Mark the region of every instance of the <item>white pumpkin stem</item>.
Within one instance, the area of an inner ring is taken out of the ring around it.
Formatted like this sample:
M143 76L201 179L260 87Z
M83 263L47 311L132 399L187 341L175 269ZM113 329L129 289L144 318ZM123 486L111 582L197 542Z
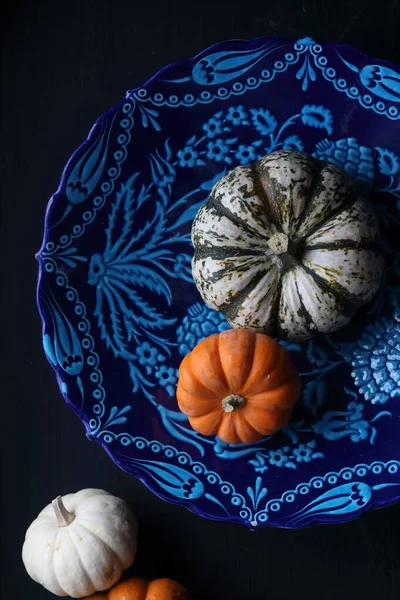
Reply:
M225 412L229 413L233 411L238 408L242 407L246 402L246 400L244 397L237 394L230 394L229 396L225 397L222 401L222 407Z
M59 496L51 502L56 516L58 527L65 527L71 524L75 518L75 515L67 510L62 501L62 497Z
M289 243L289 239L286 234L279 232L275 232L267 242L267 246L276 254L278 255L286 253L288 251Z

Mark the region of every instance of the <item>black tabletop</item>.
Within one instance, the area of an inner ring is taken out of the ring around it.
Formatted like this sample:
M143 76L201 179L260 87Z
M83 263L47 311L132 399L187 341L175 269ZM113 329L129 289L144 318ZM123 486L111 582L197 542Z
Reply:
M140 520L139 550L133 571L149 578L167 576L183 582L199 600L314 599L353 599L398 598L400 583L400 506L364 515L361 519L341 526L320 526L298 531L266 529L253 533L242 527L208 521L155 497L141 483L119 470L97 444L86 439L82 425L71 413L60 396L53 373L44 356L41 344L41 327L35 304L37 266L33 256L40 246L46 202L57 187L62 168L74 149L82 142L95 119L119 100L125 91L139 85L165 64L193 55L217 41L274 34L293 38L309 35L320 41L343 41L359 47L369 55L400 62L399 22L400 4L397 0L268 0L263 2L162 0L35 0L0 2L1 60L1 159L0 182L1 208L0 239L1 281L1 417L0 438L2 446L1 539L3 544L0 580L1 598L49 599L50 594L26 575L20 556L25 530L41 509L55 496L88 487L104 488L128 501Z

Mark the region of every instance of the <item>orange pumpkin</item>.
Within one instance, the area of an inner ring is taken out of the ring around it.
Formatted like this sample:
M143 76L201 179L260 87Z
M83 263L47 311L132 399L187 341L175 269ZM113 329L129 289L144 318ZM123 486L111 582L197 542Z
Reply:
M149 582L141 577L135 577L121 581L115 585L108 591L97 593L86 598L85 600L191 600L191 597L187 590L180 584L173 580L165 578L156 579Z
M209 337L201 341L183 360L180 366L177 393L178 404L181 411L186 414L193 429L205 435L216 435L225 442L232 444L256 442L265 436L273 434L287 424L291 416L293 408L300 395L300 378L287 350L269 336L244 329L232 329Z

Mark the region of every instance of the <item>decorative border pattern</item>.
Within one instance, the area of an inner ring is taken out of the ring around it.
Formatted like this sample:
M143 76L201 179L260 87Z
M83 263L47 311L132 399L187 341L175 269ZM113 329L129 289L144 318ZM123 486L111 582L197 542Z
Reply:
M316 43L308 36L294 44L292 50L289 43L284 41L274 41L268 38L262 38L261 46L257 50L246 52L246 50L218 51L212 52L205 57L201 55L198 60L187 61L187 67L192 70L185 76L174 79L159 79L159 81L178 84L192 82L208 89L201 89L197 97L192 93L179 97L179 92L169 95L166 99L160 91L151 96L145 86L131 92L132 97L141 102L149 102L157 107L167 106L172 108L182 106L192 107L199 103L208 104L217 100L225 100L257 89L262 85L270 82L279 74L284 73L304 58L302 65L295 75L296 79L302 80L302 91L306 91L316 79L315 68L320 71L325 80L331 82L336 90L345 94L365 108L370 109L393 120L399 119L399 109L397 105L400 101L400 77L397 71L388 65L378 64L368 64L360 68L345 60L334 45L327 45L326 49L337 53L346 69L342 76L338 76L337 72L326 54L322 45ZM262 69L257 77L252 76L246 77L245 82L236 80L251 69L260 61L272 53L279 53L290 48L290 52L286 52L275 61L271 69ZM360 75L358 84L349 83L345 77L351 76L349 71ZM209 89L210 83L209 76L213 77L212 86L218 86L214 91ZM340 49L347 53L349 48L343 44ZM229 87L217 84L234 82ZM226 70L228 64L236 67L231 67L228 74ZM162 73L156 75L157 80Z

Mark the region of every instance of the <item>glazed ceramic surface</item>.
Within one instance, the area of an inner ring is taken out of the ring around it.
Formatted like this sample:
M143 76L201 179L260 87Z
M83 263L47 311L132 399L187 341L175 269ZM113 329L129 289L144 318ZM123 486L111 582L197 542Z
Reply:
M142 87L128 92L123 100L97 120L88 137L71 158L47 210L43 244L39 253L38 305L43 322L43 346L54 369L62 395L84 425L88 438L101 444L117 465L140 479L159 496L210 518L250 526L301 527L319 522L334 523L354 518L370 508L391 504L400 497L400 448L398 431L400 383L400 302L398 238L400 195L400 68L368 57L347 46L321 45L308 38L293 42L275 38L262 38L252 41L231 41L212 47L193 59L164 68ZM320 336L306 343L285 343L302 375L303 395L290 424L280 433L251 446L232 446L194 432L177 406L175 394L179 361L204 337L229 327L222 316L203 305L192 280L190 231L193 218L217 180L235 165L249 163L280 147L299 149L342 166L354 179L361 194L369 194L380 218L386 267L380 293L347 328L334 335Z

